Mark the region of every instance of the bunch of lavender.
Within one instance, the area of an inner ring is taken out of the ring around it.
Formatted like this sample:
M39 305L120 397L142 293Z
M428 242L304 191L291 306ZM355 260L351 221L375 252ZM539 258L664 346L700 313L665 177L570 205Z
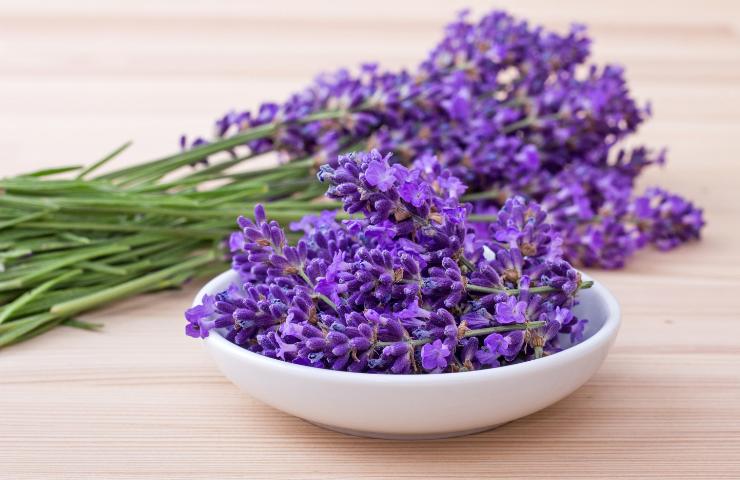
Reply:
M472 23L465 12L446 28L445 35L415 71L385 72L375 65L365 65L356 76L345 70L319 77L313 85L281 104L263 103L256 112L230 112L216 122L217 138L234 138L230 135L267 125L280 125L271 135L245 143L252 155L273 150L292 160L313 156L313 162L303 163L309 176L310 164L324 163L344 147L358 144L394 153L394 158L403 164L427 154L437 155L441 163L467 185L475 213L495 214L507 198L518 195L541 204L548 213L548 221L563 235L563 254L570 262L616 269L636 250L652 243L664 251L698 236L703 224L701 211L680 197L653 189L640 196L634 192L635 179L648 165L664 163L664 151L653 152L643 146L624 151L618 145L650 115L650 106L640 107L630 96L621 67L609 65L602 67L587 64L590 42L583 26L575 26L565 35L558 35L517 20L497 10Z
M392 162L409 167L414 159L439 158L436 168L449 173L435 180L456 193L473 206L465 217L476 236L464 236L468 253L457 260L476 265L484 250L473 247L501 241L500 224L487 225L503 214L506 198L517 197L540 204L546 220L558 234L555 244L569 262L612 268L620 267L633 252L651 243L664 251L698 237L703 224L702 211L681 197L657 188L635 192L635 180L646 166L664 163L664 154L641 147L623 151L619 146L650 114L650 108L637 105L630 95L621 68L588 66L589 40L581 26L559 35L515 19L503 12L493 12L474 22L463 14L447 27L443 37L419 66L409 71L386 71L376 65L364 65L356 74L345 70L319 77L312 85L281 103L264 103L254 112L230 112L217 121L215 139L182 140L183 151L158 159L100 174L99 169L123 151L127 144L90 166L71 165L0 180L0 348L29 339L58 325L97 328L74 318L79 314L139 293L178 286L193 276L223 269L223 244L234 216L248 205L269 201L271 217L287 223L334 204L309 202L325 191L314 175L321 164L338 168L337 153L374 148L393 153ZM285 160L278 167L249 171L239 168L256 157L276 152ZM398 228L421 228L402 212L392 212ZM380 236L387 226L373 223L371 231ZM415 234L426 236L431 230L427 226ZM383 209L369 213L384 216Z
M562 238L545 220L546 215L537 205L516 197L506 202L491 227L495 238L479 238L467 221L469 206L459 201L466 187L433 157L422 157L407 168L376 151L339 156L334 166L325 165L318 171L318 179L329 185L327 196L340 201L352 218L339 222L332 211L306 217L290 226L305 233L295 246L289 245L279 223L267 220L263 207L256 207L254 219L238 218L240 230L231 235L232 266L241 279L216 296L205 295L201 304L186 311L186 334L205 338L213 328L225 330L227 339L253 352L300 365L369 373L441 373L491 368L534 359L559 351L559 334L568 334L573 343L582 338L585 321L572 315L578 289L589 286L562 256Z

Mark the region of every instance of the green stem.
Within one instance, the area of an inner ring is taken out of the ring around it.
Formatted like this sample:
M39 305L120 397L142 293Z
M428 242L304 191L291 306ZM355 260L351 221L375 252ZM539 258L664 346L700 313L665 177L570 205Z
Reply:
M93 323L75 319L68 319L63 322L63 325L72 327L84 330L93 331L97 331L104 326L103 324L97 323Z
M146 275L134 280L82 297L55 305L50 309L51 313L59 317L67 317L131 295L144 292L160 282L183 272L197 268L213 261L216 257L215 252L211 251L205 254L190 259L168 268Z
M266 124L222 140L203 145L189 150L154 161L125 168L95 178L105 180L123 180L123 183L128 183L145 178L154 174L169 172L179 167L195 163L210 155L242 145L251 141L271 135L276 129L276 124Z
M315 296L323 301L333 309L337 312L337 307L335 303L330 299L323 294L317 293ZM300 276L313 291L314 285L310 278L307 275L302 268L298 270L299 277Z
M465 256L461 256L460 259L461 263L471 272L473 272L475 271L475 267Z
M472 222L489 223L494 222L497 220L497 216L495 215L475 214L470 214L472 215L468 215L467 219Z
M0 291L11 290L23 288L33 281L43 277L47 274L78 262L128 250L130 247L123 245L116 245L114 244L88 250L80 253L67 255L66 257L48 263L30 273L18 278L11 280L0 282Z
M133 144L130 140L122 145L106 156L91 165L87 167L77 175L76 179L79 180L83 179L86 175L96 170L105 164L119 155Z
M36 178L50 176L69 172L78 170L84 167L80 165L73 165L71 166L56 167L47 169L43 169L20 175L20 177L34 177Z
M528 116L518 121L505 126L501 130L503 134L508 134L523 128L537 125L538 122L544 120L552 120L560 118L560 114L553 114L540 117L534 116Z
M525 118L507 125L502 128L502 133L507 134L528 126L534 125L537 119L536 117L525 117Z
M197 162L213 154L239 146L243 145L251 141L266 137L275 133L283 123L277 122L263 125L249 129L224 139L220 139L190 150L146 164L133 166L104 175L96 178L108 180L122 180L122 184L129 185L141 180L150 180L153 175L163 175L177 168ZM337 119L346 116L349 112L342 110L316 112L300 120L299 123L306 123L314 121Z
M82 273L82 271L78 269L66 272L55 278L44 283L25 293L21 296L5 307L0 312L0 324L4 323L9 318L21 308L27 305L46 292L58 284L64 281L74 277Z
M99 262L87 261L83 261L78 263L78 267L79 266L87 270L94 272L107 274L119 276L124 275L128 272L124 269L119 267L113 267L105 263Z
M15 328L0 335L0 348L19 342L44 332L52 328L57 324L65 320L49 313L42 313L44 314L35 315L26 319L22 319L18 321L19 325Z
M126 223L109 224L88 222L62 223L57 222L35 222L27 224L27 228L44 230L51 229L61 230L70 229L74 229L86 231L121 232L152 233L176 237L197 238L213 239L227 236L232 230L211 230L194 228L190 228L186 226L179 226L170 228Z
M116 281L107 280L103 282L99 282L93 286L82 287L77 285L67 288L60 284L53 290L47 292L32 302L19 308L8 321L0 325L0 333L11 329L23 320L17 317L25 317L36 314L47 312L53 305L101 290L102 288L114 286L121 283L119 279L115 279Z
M184 183L189 184L190 181L195 181L199 182L205 179L209 179L213 176L222 172L254 157L256 155L251 153L244 156L233 158L217 163L212 164L202 169L196 171L184 176L181 178L172 182L173 186Z
M63 232L58 235L63 239L78 243L79 244L88 244L92 243L90 238L79 235L74 234L70 232Z
M522 289L517 288L511 289L486 287L473 284L467 284L466 288L468 291L484 293L503 293L509 295L509 296L521 293ZM527 291L534 294L541 293L549 293L562 291L560 289L548 286L540 286L529 288ZM583 281L578 284L578 289L587 289L593 286L593 281Z
M519 330L527 330L537 328L545 325L546 322L542 321L535 321L516 324L490 327L479 329L467 330L462 336L462 338L466 338L487 335L493 333L509 332ZM425 338L421 339L411 339L402 341L414 347L433 342L434 338ZM400 342L394 342L384 341L382 342L376 342L375 347L383 348Z
M0 222L0 230L13 226L34 220L38 218L43 217L49 214L51 210L43 210L40 211L21 216L8 220Z
M3 261L11 259L20 258L31 254L33 251L27 248L20 248L11 250L0 253L0 261Z

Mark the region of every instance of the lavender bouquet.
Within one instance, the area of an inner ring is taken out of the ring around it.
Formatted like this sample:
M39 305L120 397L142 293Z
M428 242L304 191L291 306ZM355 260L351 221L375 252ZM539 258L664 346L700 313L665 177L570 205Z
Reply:
M215 296L205 295L201 304L186 311L187 335L206 338L212 329L224 329L229 340L245 349L288 362L321 368L374 373L433 373L485 369L529 360L559 351L558 334L567 332L574 343L581 338L585 321L572 315L578 289L590 286L567 261L562 259L562 237L546 221L543 209L518 197L508 200L484 236L466 220L471 205L458 201L466 187L433 157L422 157L409 168L394 163L376 151L339 156L336 166L323 165L317 176L330 186L326 196L340 201L353 218L338 222L333 211L306 217L291 227L305 233L295 246L290 246L278 222L267 220L263 206L256 207L254 219L238 218L240 230L231 235L232 268L238 272L241 280Z
M365 64L355 73L346 70L324 75L283 103L264 103L255 111L231 111L217 121L214 138L181 139L182 151L157 160L100 173L128 144L87 167L73 165L0 180L0 347L26 340L62 324L91 330L98 327L75 316L121 298L180 285L190 278L222 270L229 256L223 247L235 215L268 201L271 218L287 223L324 209L339 208L338 201L314 202L325 191L314 175L325 165L339 172L338 153L375 149L393 153L394 170L434 155L444 175L433 188L450 190L470 205L465 215L465 241L491 245L506 241L506 230L488 228L487 223L507 222L506 199L538 204L564 260L575 264L608 268L620 268L636 250L652 244L665 251L699 236L703 223L701 210L685 199L656 187L638 193L634 183L645 167L665 162L664 152L641 147L623 149L620 145L650 114L650 106L639 106L631 97L620 67L588 64L590 41L581 25L560 36L496 10L473 22L464 13L451 23L425 60L412 70L388 71L375 64ZM245 170L241 168L262 155L276 155L283 161L273 168ZM408 181L398 188L397 195L411 195ZM535 255L524 246L518 249L526 258ZM463 257L476 262L473 249ZM472 275L476 263L463 267ZM505 288L519 288L518 279ZM336 219L349 218L341 211Z
M649 104L641 108L630 96L621 67L610 65L602 67L587 64L590 42L583 26L576 25L565 35L559 35L517 20L502 11L495 11L472 23L465 11L446 28L444 37L414 71L387 72L374 64L364 65L356 76L345 70L319 77L314 84L281 104L263 103L256 112L229 112L216 122L216 138L238 138L240 132L271 125L277 128L268 136L245 143L246 151L252 155L274 150L289 162L284 168L304 166L306 174L344 149L373 148L394 153L394 161L408 164L411 159L432 154L469 188L466 200L472 201L474 214L495 214L508 197L520 196L540 203L548 214L548 221L562 234L565 259L578 264L606 268L621 268L629 256L650 243L665 251L698 236L703 225L702 212L683 198L653 187L641 194L634 193L635 180L646 166L665 163L665 152L641 147L624 150L619 143L638 128L651 112ZM209 143L198 137L194 145Z

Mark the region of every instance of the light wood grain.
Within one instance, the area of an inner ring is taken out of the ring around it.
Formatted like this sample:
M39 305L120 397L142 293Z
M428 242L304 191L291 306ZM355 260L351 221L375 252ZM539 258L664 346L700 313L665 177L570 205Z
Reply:
M625 271L592 273L614 291L624 308L624 325L612 352L598 374L584 387L555 406L490 432L454 440L404 443L352 438L328 432L269 408L240 393L218 373L200 345L184 336L182 314L197 287L134 299L88 317L107 324L103 333L90 333L61 328L37 340L0 352L0 478L108 479L277 478L281 479L559 477L740 478L740 211L740 6L737 2L547 1L497 2L519 15L561 29L574 20L590 24L598 61L624 63L636 96L652 100L656 114L635 140L670 147L669 165L645 175L644 185L657 183L683 193L705 207L709 224L703 242L666 254L642 252ZM322 70L374 58L391 67L414 64L436 38L442 24L467 3L488 9L488 2L404 2L384 0L369 2L189 2L165 1L89 2L81 0L49 1L0 1L0 175L46 166L93 161L130 137L137 142L124 161L137 161L172 151L180 132L207 132L214 117L228 108L252 106L261 99L280 99Z

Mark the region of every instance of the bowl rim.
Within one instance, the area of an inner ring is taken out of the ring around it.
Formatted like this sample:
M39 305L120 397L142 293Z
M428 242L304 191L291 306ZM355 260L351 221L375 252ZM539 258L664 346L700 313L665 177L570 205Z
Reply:
M311 377L317 380L367 383L365 382L422 385L440 382L455 383L521 375L533 369L552 368L564 365L588 353L601 348L609 348L611 340L615 338L621 323L621 309L615 297L606 287L591 276L581 272L583 278L594 282L590 289L606 303L607 317L600 329L587 339L557 353L539 359L501 367L470 371L440 374L376 374L325 369L290 363L251 352L230 342L218 331L210 331L208 336L203 339L208 346L219 349L232 356L249 363L258 363L269 369L280 370L284 373ZM228 277L234 277L238 274L232 270L227 270L208 281L197 293L192 306L199 304L204 294L212 294L216 292L215 284L232 280Z

